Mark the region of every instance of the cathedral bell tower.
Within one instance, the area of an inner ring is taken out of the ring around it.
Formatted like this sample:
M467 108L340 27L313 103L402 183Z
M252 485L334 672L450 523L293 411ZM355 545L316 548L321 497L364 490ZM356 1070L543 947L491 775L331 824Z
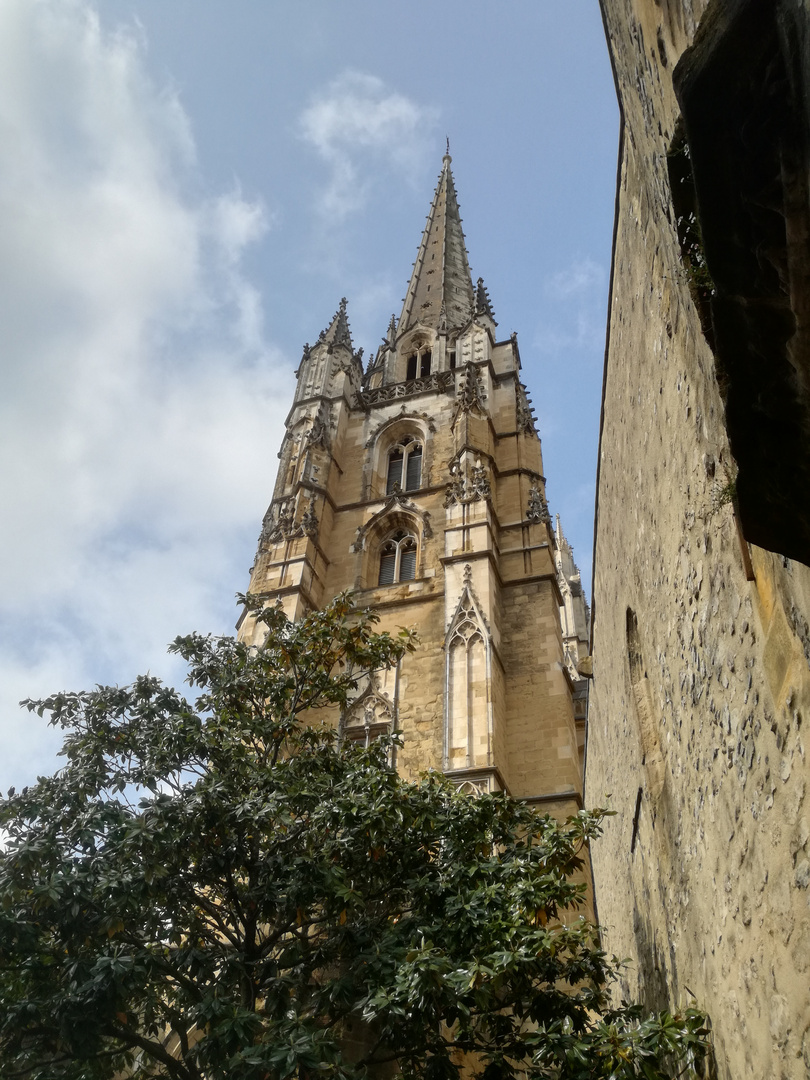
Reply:
M345 299L314 345L304 346L295 396L287 421L273 498L263 523L249 590L271 595L293 619L351 587L360 605L375 608L385 629L415 625L422 643L394 672L376 673L339 720L342 738L368 741L395 727L403 735L396 765L405 776L435 767L469 790L506 790L562 814L576 811L581 796L584 717L579 715L584 686L576 673L577 645L588 618L583 596L570 586L579 579L560 526L552 529L546 499L540 442L521 374L516 334L499 341L493 308L481 278L473 285L449 157L446 153L399 320L393 315L382 344L365 367L352 342ZM250 640L256 628L249 617L239 627L240 637Z

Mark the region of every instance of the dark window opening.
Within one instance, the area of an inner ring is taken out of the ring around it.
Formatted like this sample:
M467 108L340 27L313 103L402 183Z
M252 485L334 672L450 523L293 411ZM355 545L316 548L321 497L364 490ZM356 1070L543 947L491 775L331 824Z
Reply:
M736 465L736 509L745 540L810 566L810 503L799 494L810 488L810 382L810 322L807 318L810 216L807 161L810 130L803 32L807 29L806 5L749 2L723 5L724 14L710 33L699 35L674 68L673 86L682 110L692 176L685 184L674 172L682 161L669 155L673 201L678 219L691 210L700 224L700 240L713 287L710 303L712 344L719 387L724 400L726 428ZM682 190L691 196L692 207L682 208L675 200Z
M432 353L429 351L421 354L420 371L420 377L424 378L429 376L431 372Z
M410 380L416 379L418 356L415 354L407 359L406 380Z
M449 367L451 370L455 369L457 365L456 356L456 351L454 347L453 349L449 350L448 357L449 355Z
M698 218L696 197L690 150L685 134L683 121L679 120L676 125L674 137L667 155L667 160L673 207L676 217L676 226L681 252L682 269L681 274L687 285L698 313L702 329L710 348L715 349L711 302L715 289L706 261L702 232Z

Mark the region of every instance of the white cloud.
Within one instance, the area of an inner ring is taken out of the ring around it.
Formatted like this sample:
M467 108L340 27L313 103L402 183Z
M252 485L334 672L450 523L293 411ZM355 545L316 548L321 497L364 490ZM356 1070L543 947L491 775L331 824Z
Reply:
M554 298L565 298L577 295L590 294L595 290L601 290L604 282L604 272L602 267L595 263L592 259L586 257L552 275L547 285L547 292Z
M265 340L260 295L241 270L242 252L268 229L264 208L237 190L202 198L190 125L175 94L154 86L145 70L142 41L130 30L105 31L90 0L3 0L0 4L0 323L4 331L0 367L0 638L0 786L49 763L40 721L27 720L15 707L20 697L110 679L128 679L146 667L172 672L163 647L176 632L220 627L224 601L247 582L246 567L233 562L253 539L271 487L284 410L291 396L292 374Z
M382 165L397 170L406 177L418 169L430 146L429 138L437 116L436 111L392 90L377 76L350 70L343 73L312 101L302 115L302 137L315 148L330 168L330 179L319 206L326 216L339 219L362 207L368 192L370 165Z
M544 353L558 354L573 349L601 350L604 344L605 308L607 286L605 269L587 256L576 260L549 277L544 284L541 305L542 318L536 339L537 347Z

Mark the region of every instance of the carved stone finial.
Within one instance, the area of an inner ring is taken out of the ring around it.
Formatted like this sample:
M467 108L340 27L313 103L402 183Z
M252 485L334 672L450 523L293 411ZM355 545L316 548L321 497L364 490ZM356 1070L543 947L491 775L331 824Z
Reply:
M415 506L399 483L394 483L391 490L387 495L385 504L385 508L389 508L395 504L412 510Z
M459 388L456 416L460 412L475 412L482 415L485 411L485 403L487 396L484 390L484 384L474 363L469 360L465 366Z
M537 480L533 480L530 490L526 518L529 522L544 523L550 523L550 516L547 504L544 496L541 491Z
M312 495L307 509L303 515L300 528L303 535L310 537L316 536L318 531L318 521L315 509L315 497Z
M449 468L450 478L447 484L446 488L444 504L445 508L455 503L460 503L465 501L466 488L465 480L461 472L459 462L451 462Z
M351 351L353 347L347 314L347 299L342 297L339 306L328 327L319 336L319 341L328 340L331 346L343 346Z
M528 397L525 386L520 383L516 383L516 423L517 431L530 434L536 434L536 425L533 408Z
M296 508L294 500L290 498L278 504L276 508L271 507L266 513L258 546L262 550L269 545L305 536L312 537L317 535L319 524L315 509L315 495L312 494L307 508L300 521L296 523Z
M444 503L445 509L455 503L461 504L479 501L489 501L493 495L486 468L479 459L475 462L468 474L459 461L451 462L449 468L450 478L447 484Z
M294 522L294 510L291 500L280 503L274 516L271 507L265 516L264 525L260 542L273 544L287 538L291 535Z
M472 498L476 500L489 500L492 494L490 485L485 468L479 461L473 468L472 472L470 488Z
M488 292L481 277L479 277L477 281L475 305L476 313L486 315L494 321L494 314Z
M329 441L330 414L327 406L322 403L317 414L313 420L310 428L305 437L306 444L311 447L318 446L327 448Z

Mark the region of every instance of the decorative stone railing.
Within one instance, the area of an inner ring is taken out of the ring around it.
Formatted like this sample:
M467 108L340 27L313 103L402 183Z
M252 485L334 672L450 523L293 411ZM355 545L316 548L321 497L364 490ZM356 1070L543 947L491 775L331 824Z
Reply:
M375 405L410 397L429 392L445 392L454 388L455 382L453 371L434 372L428 376L407 381L383 386L356 393L359 406L366 410Z

